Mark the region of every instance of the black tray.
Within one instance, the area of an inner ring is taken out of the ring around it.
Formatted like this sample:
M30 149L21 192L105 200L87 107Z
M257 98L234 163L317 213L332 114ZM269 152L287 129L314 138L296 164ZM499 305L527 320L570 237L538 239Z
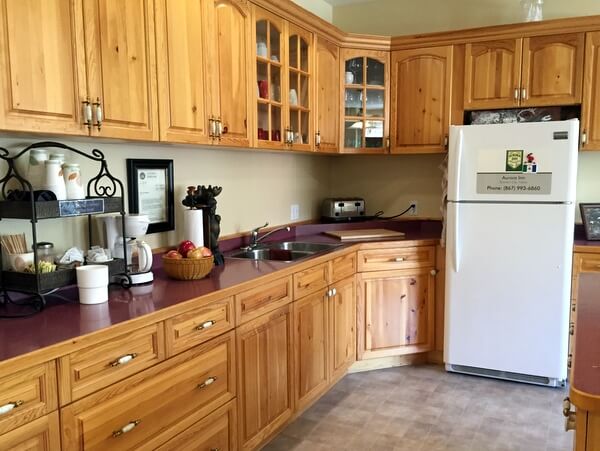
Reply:
M44 219L88 215L86 214L113 213L120 212L122 205L122 197L95 197L73 201L35 201L36 219ZM33 219L32 210L30 201L0 201L0 218L23 219Z

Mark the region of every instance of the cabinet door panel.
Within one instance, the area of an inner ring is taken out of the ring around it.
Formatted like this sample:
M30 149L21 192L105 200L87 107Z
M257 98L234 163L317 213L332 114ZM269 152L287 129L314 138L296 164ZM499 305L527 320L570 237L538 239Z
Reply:
M209 57L208 64L211 80L212 110L213 114L221 119L222 125L222 134L218 142L227 146L237 146L250 147L252 126L249 122L252 115L250 99L251 57L253 53L251 46L251 29L252 25L248 3L242 0L208 0L208 6L209 10L207 23L209 32L207 42L209 49Z
M392 52L392 133L392 153L431 152L440 152L444 150L450 122L450 93L452 70L452 46Z
M57 410L45 416L32 421L3 435L0 435L0 451L53 451L60 450L60 438L59 415Z
M202 0L156 0L156 31L158 70L158 85L160 116L160 140L184 142L206 143L210 141L208 126L209 107L207 97L209 92L206 77L206 55L205 48L206 36L205 29L207 25Z
M328 348L329 344L328 333L328 303L331 298L320 292L294 302L293 307L293 315L296 382L296 406L301 409L325 391L328 384Z
M577 104L581 102L584 47L584 33L579 33L523 38L523 65L521 103L522 106L533 106Z
M522 39L507 39L503 40L466 44L465 55L465 96L464 107L468 109L514 107L518 105L521 67L521 61Z
M88 135L88 130L81 121L82 103L86 96L86 86L83 44L83 31L80 3L68 0L1 0L0 5L0 88L3 93L0 106L0 128L5 130L38 131L82 135Z
M339 119L340 115L339 108L340 70L339 72L339 49L336 45L318 37L316 47L316 87L317 91L316 100L316 133L318 134L320 142L316 146L317 151L322 152L337 152L339 148Z
M582 150L600 150L600 32L589 32L586 38L584 92L582 107L582 122L581 127L586 136L586 140L583 144Z
M93 128L93 135L120 138L158 140L154 31L154 15L150 0L94 0L84 2L84 20L89 92L92 102L99 101L103 109L103 122L100 130Z
M330 320L329 324L330 338L330 378L332 382L342 377L346 372L348 367L354 362L356 355L356 335L355 331L356 317L356 296L354 276L353 276L333 285L337 293L329 299L329 314Z

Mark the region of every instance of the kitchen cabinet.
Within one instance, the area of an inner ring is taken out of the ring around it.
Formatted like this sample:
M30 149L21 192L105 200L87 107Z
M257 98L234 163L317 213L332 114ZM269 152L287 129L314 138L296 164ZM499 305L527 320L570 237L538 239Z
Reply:
M238 353L238 405L239 419L238 430L240 448L244 450L255 449L291 418L293 411L293 355L292 312L290 304L261 316L240 326L236 330Z
M251 50L250 45L252 23L248 3L237 0L158 0L156 4L156 32L158 68L158 85L160 116L160 138L164 141L249 147L251 142L249 80Z
M332 285L331 294L328 298L329 308L329 375L330 385L336 382L345 375L348 369L356 359L356 286L354 275Z
M581 120L582 139L581 137L582 150L600 150L600 32L588 32L586 36L585 61L583 91L583 96Z
M321 153L337 153L339 149L339 126L340 114L339 110L340 88L339 47L323 38L317 36L316 43L315 76L316 82L315 111L316 124L315 149Z
M106 0L83 1L83 12L85 39L86 67L89 100L92 113L91 136L132 139L158 140L158 128L154 16L153 2L149 0L129 0L125 2L117 2Z
M87 91L81 2L68 0L1 0L0 5L0 122L0 129L20 131L77 135L88 135L88 129L83 122L81 102L85 100Z
M57 411L34 420L5 434L0 435L0 451L30 450L41 451L53 451L60 450L60 436L59 415Z
M388 143L389 133L389 66L390 56L389 52L346 49L342 49L340 66L341 78L341 115L342 121L340 142L342 143L340 153L387 153L389 147Z
M561 34L513 39L493 40L466 44L465 71L465 109L508 108L519 106L571 105L581 103L584 48L584 33L567 33Z
M392 84L391 153L414 153L441 152L446 149L451 118L451 102L453 46L443 46L418 49L401 50L392 52Z

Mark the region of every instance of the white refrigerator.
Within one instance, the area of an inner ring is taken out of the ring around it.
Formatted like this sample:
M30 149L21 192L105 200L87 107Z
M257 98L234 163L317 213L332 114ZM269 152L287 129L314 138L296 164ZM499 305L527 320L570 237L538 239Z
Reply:
M448 371L458 372L553 386L564 385L567 374L570 292L579 127L578 120L490 125L451 126L450 135L446 242L445 333L444 360Z

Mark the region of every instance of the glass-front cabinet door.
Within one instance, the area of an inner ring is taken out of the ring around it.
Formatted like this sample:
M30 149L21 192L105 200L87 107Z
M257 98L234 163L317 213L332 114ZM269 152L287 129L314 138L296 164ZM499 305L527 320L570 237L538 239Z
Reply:
M288 34L288 64L287 68L288 76L288 117L286 139L293 149L312 150L313 134L313 127L311 114L312 104L312 68L313 62L311 57L312 49L312 34L289 23Z
M389 103L389 55L384 52L374 51L343 50L342 67L342 83L344 87L342 97L342 152L351 153L384 153L388 151L389 145L388 133Z
M255 51L256 57L256 96L257 100L256 143L258 148L281 148L285 147L286 134L284 124L284 108L283 95L286 91L284 72L285 55L284 48L284 21L276 16L269 13L259 8L254 8L255 14L255 33L254 40L256 47Z

